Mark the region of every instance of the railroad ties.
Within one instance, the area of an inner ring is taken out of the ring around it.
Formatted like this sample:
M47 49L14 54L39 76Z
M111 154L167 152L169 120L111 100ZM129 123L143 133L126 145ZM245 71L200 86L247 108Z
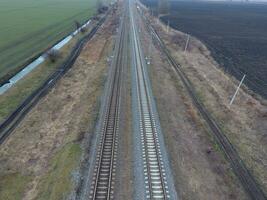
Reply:
M134 65L135 71L134 75L136 82L136 108L138 111L138 133L140 153L136 152L143 165L137 169L142 173L135 175L143 177L141 182L135 182L143 187L142 191L137 191L137 193L142 193L139 199L177 199L176 192L172 189L174 188L169 167L165 149L160 130L157 125L159 124L152 98L150 91L150 86L148 82L144 67L144 62L140 45L132 15L131 14L132 30L132 38L134 50L133 58L136 64ZM117 141L119 130L119 122L121 87L122 83L121 79L125 55L128 51L125 46L128 41L126 38L127 29L125 20L129 18L124 16L120 29L115 49L115 60L111 75L111 81L109 87L104 115L104 119L101 125L101 133L98 144L90 188L89 199L114 199L116 164L117 151L118 145Z
M117 149L117 134L118 128L117 124L118 122L118 118L113 117L117 109L113 107L108 111L111 111L107 115L105 121L105 127L103 127L102 132L101 140L97 154L96 163L94 170L93 183L91 187L91 194L90 199L111 199L113 196L113 189L115 174L116 157Z
M107 101L107 105L105 110L104 119L102 126L100 140L98 146L95 164L92 181L90 190L89 199L113 199L114 190L114 186L116 167L117 148L118 144L117 141L118 137L119 125L119 117L121 85L121 78L123 63L124 56L125 30L125 24L126 23L122 22L120 30L120 34L117 41L118 43L118 47L116 53L115 61L113 67L114 68L111 74L112 78L111 84Z
M143 169L139 170L139 172L143 171L143 178L139 178L138 181L144 180L144 195L140 194L136 194L137 198L154 199L160 199L164 200L169 199L177 199L177 195L175 191L171 175L171 171L168 164L168 159L166 155L166 150L164 146L164 143L159 126L159 121L156 115L157 112L153 102L153 95L152 95L149 83L149 79L146 72L146 67L140 44L138 32L136 26L136 20L133 13L134 12L130 7L131 11L130 13L132 28L132 38L134 66L133 80L135 80L133 84L134 88L133 100L137 106L137 110L136 114L138 126L135 131L136 136L135 139L140 140L141 157ZM136 174L136 176L141 176L140 174Z
M142 75L138 73L140 82L139 81L138 87L139 95L138 93L139 99L140 121L140 130L142 141L142 153L145 179L146 195L146 199L166 199L170 198L169 194L164 166L161 153L156 124L153 114L151 111L151 106L149 102L149 98L145 87L144 80L142 82Z

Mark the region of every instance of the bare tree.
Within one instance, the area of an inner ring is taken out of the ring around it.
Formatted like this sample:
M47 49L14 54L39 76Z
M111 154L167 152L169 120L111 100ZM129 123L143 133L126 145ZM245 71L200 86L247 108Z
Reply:
M101 14L107 11L108 10L108 6L105 5L102 1L103 0L99 0L97 4L98 13Z
M80 21L79 23L77 20L74 22L77 30L81 27Z
M88 28L85 26L81 28L80 31L82 33L84 33L88 31Z
M50 49L47 53L47 55L49 59L52 63L56 62L60 57L60 52L58 50L54 49Z

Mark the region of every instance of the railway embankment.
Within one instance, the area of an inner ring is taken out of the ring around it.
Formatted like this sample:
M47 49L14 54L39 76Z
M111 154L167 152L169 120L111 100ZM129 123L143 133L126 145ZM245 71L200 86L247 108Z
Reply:
M78 183L79 170L85 150L86 143L89 142L98 112L98 106L104 83L107 70L108 62L107 58L111 55L113 44L113 35L115 31L114 17L111 12L106 21L91 40L86 43L80 55L70 69L44 97L40 99L37 103L12 132L12 137L8 137L1 145L0 153L1 157L0 161L1 165L0 172L0 184L1 190L0 195L0 199L33 199L62 199L66 198L70 195L75 195L75 189Z
M198 100L202 103L209 114L219 125L225 135L236 150L246 165L262 191L266 191L266 174L264 171L266 164L266 124L263 123L266 119L266 103L263 99L254 98L250 91L243 87L234 105L229 106L230 99L237 87L238 81L223 72L214 60L205 46L196 38L190 37L189 45L185 53L185 49L187 38L187 34L169 28L156 19L151 19L152 24L164 43L174 60L184 72L195 91ZM157 59L156 52L151 50L147 44L147 56L152 56L151 63L151 77L155 76L154 80L156 95L158 106L163 108L158 110L164 121L163 128L168 130L167 141L171 141L170 150L170 157L175 152L172 159L177 177L181 178L186 181L182 183L177 180L177 184L185 188L180 192L186 196L186 190L194 191L192 198L196 195L205 195L205 190L213 191L214 198L218 199L225 195L227 199L236 198L237 195L241 199L246 198L244 192L238 183L238 179L231 175L231 166L227 164L217 142L213 140L213 135L207 127L195 106L186 92L184 84L176 74L177 72L168 65L171 64L163 51L158 53L162 60ZM180 123L184 126L189 122L193 122L190 127L189 123L183 136L181 126L177 127ZM190 165L194 170L181 172L183 166L190 169ZM201 179L201 176L206 173L210 169L211 175ZM212 184L203 183L213 181L207 177L213 178L216 182ZM198 152L196 159L192 159L193 152ZM181 93L175 97L175 91L174 87ZM156 38L154 44L159 48L160 46ZM206 161L209 163L202 169L206 172L200 172ZM151 43L148 35L145 44ZM186 163L187 154L190 155L190 159ZM178 113L173 112L173 109L180 109ZM194 163L198 163L197 168L193 167ZM185 110L181 109L185 103ZM177 156L178 151L182 157ZM169 112L165 111L170 106ZM214 197L221 193L220 197ZM179 137L179 140L172 137ZM176 166L176 159L179 160ZM188 116L184 116L185 111ZM191 143L186 145L186 141ZM195 148L200 149L193 151ZM183 143L179 143L182 139ZM184 176L188 173L188 177ZM184 184L188 181L188 185ZM176 120L180 121L178 124Z

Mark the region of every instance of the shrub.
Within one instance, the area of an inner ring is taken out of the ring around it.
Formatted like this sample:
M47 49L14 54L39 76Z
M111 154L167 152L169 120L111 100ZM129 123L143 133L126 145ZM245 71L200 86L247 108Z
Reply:
M60 58L60 54L59 50L53 49L52 49L48 51L47 54L48 57L50 61L54 63L55 62Z
M80 30L81 33L84 33L88 31L88 28L86 27L82 27Z

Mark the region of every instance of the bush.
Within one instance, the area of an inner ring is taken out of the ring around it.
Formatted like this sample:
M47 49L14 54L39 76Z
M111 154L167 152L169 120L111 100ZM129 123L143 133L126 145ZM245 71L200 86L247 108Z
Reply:
M88 28L86 27L82 27L80 30L81 33L84 33L88 31Z
M93 18L92 16L92 20L98 21L100 18L98 16L94 16Z
M52 49L48 51L47 54L48 57L50 61L54 63L55 62L60 58L60 54L59 50L53 49Z
M104 13L108 10L108 6L100 6L98 9L98 13L100 14Z

